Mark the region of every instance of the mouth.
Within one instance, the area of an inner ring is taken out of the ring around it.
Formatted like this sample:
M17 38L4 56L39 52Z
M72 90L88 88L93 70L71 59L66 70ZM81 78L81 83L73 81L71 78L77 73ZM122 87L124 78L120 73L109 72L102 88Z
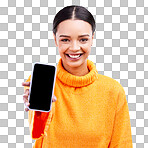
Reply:
M77 59L83 55L83 53L79 53L81 54L66 54L69 58L76 59Z

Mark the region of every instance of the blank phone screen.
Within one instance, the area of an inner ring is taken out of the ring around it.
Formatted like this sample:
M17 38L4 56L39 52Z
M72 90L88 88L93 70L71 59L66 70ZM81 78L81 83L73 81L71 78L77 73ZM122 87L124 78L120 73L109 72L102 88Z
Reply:
M55 73L55 67L51 65L46 65L38 63L37 62L34 66L32 78L31 89L29 101L30 104L29 108L32 109L44 111L49 111L51 109L52 97L52 93L54 88L53 88Z

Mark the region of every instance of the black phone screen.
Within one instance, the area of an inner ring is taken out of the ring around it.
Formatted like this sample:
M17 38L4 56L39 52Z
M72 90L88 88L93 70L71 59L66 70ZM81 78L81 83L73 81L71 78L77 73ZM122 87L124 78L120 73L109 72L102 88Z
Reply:
M34 66L32 76L31 89L29 99L30 106L28 107L31 109L45 111L50 111L51 107L52 99L53 88L55 76L55 67L51 65L48 65L37 63Z

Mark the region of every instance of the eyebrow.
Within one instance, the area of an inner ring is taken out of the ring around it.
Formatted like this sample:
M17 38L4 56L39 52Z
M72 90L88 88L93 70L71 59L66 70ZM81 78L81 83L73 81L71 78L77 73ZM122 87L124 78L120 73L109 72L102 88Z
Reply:
M71 36L65 35L61 35L58 37L69 37ZM81 35L78 37L90 36L87 34L83 34L85 35Z

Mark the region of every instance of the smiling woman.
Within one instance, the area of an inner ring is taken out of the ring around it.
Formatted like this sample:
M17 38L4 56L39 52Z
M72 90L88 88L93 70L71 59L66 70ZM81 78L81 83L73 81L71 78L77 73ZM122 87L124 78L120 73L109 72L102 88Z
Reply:
M53 22L53 36L61 57L57 66L57 72L54 93L57 99L53 98L52 110L48 113L29 110L28 114L29 120L30 131L32 138L36 140L35 143L34 148L53 148L66 147L77 148L81 147L90 148L132 148L132 144L131 129L129 113L125 92L120 83L113 79L103 75L99 74L93 62L87 59L90 53L95 31L95 21L91 13L85 7L72 5L65 7L57 13ZM28 87L25 88L24 102L27 103L29 91ZM30 86L31 74L23 86Z
M95 26L95 21L92 15L88 10L83 7L79 6L80 7L68 6L70 7L65 7L65 9L60 11L57 13L53 22L53 33L55 41L55 43L59 50L60 55L62 59L63 67L69 72L74 75L81 76L82 76L88 73L89 71L87 67L87 57L89 56L91 48L92 42L93 44L94 33L96 25Z
M82 76L88 73L89 71L87 67L87 59L89 55L91 50L91 46L93 42L94 32L92 35L92 28L90 24L82 20L69 19L63 21L58 25L58 29L56 33L57 34L54 34L55 43L59 50L60 55L62 59L63 65L63 67L73 75Z

